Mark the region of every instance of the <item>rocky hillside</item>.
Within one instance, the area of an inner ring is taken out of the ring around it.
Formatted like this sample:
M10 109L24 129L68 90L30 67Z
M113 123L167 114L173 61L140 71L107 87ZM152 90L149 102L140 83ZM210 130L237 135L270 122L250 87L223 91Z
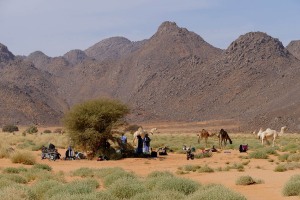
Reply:
M42 124L58 124L64 111L74 104L91 98L108 97L119 99L131 107L132 112L128 118L130 122L153 120L196 121L218 119L230 119L240 123L240 130L253 130L259 127L265 128L269 127L276 128L286 125L292 130L296 131L300 129L300 102L298 98L300 94L300 76L299 45L293 40L286 49L279 40L261 32L252 32L242 35L234 41L224 50L215 47L206 42L202 37L184 28L180 28L173 22L164 22L158 28L157 32L150 38L142 41L134 42L122 37L114 37L103 40L85 50L72 50L60 57L51 58L39 51L33 53L26 57L15 57L4 45L0 45L0 72L1 76L0 87L2 108L0 108L1 118L0 124L14 123L25 124L33 123Z
M287 49L287 50L297 58L300 60L300 40L296 40L292 41L288 44Z

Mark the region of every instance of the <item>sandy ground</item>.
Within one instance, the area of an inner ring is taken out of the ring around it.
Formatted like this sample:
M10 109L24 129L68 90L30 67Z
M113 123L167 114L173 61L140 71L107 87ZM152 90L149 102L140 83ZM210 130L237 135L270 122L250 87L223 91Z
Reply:
M251 159L250 163L246 166L244 172L239 172L234 169L227 171L208 173L190 172L190 173L178 176L189 178L199 182L200 184L216 183L224 185L229 188L246 196L250 200L269 199L271 196L273 200L292 199L299 199L299 197L284 197L280 194L284 185L293 174L300 174L300 169L283 172L274 172L275 164L267 161L268 160L255 160ZM55 172L61 171L68 172L83 167L95 168L120 167L128 171L131 171L140 176L145 176L153 171L164 171L166 170L175 173L179 170L177 169L186 165L200 165L202 166L206 164L212 168L216 168L220 166L225 167L227 163L241 163L240 154L237 150L231 150L230 153L214 153L212 157L208 158L191 160L186 160L186 156L183 154L169 154L166 156L160 156L156 158L128 158L117 161L76 160L72 161L59 160L55 161L43 160L38 159L39 163L47 164L52 167ZM235 184L237 177L248 175L255 179L261 179L265 183L246 186L239 186ZM1 159L0 167L19 166L19 164L14 164L8 159ZM35 152L38 158L39 152ZM64 150L60 149L61 154ZM260 165L260 169L256 167Z
M216 171L212 173L206 173L192 172L179 176L192 179L202 184L214 183L221 184L235 191L244 195L248 200L270 199L274 200L291 199L299 199L299 197L284 197L281 193L284 185L292 175L300 174L300 169L283 172L273 172L276 164L265 159L251 159L249 164L245 166L245 170L241 173L235 169L231 169L230 171ZM212 157L201 159L187 160L185 154L176 154L170 153L166 156L160 156L156 158L128 158L117 161L76 160L74 161L56 160L58 161L40 160L39 156L40 152L36 152L37 160L38 162L50 165L56 172L61 171L68 172L83 167L95 168L120 167L128 171L131 171L140 176L145 176L153 171L164 171L166 170L175 173L179 170L177 169L186 165L198 165L202 166L206 164L212 168L223 167L237 163L242 163L241 154L246 155L246 153L241 153L237 150L229 150L231 151L215 152ZM265 183L246 186L241 186L234 184L238 177L248 175L255 179L261 179ZM1 159L0 167L19 166L19 164L14 164L8 159ZM195 133L191 130L183 129L185 125L189 127L189 124L181 124L182 132L184 130L188 133ZM65 149L59 149L60 153L64 156ZM199 124L196 126L198 131L201 127ZM160 129L160 130L164 130L162 123ZM180 129L175 127L174 131L178 131Z

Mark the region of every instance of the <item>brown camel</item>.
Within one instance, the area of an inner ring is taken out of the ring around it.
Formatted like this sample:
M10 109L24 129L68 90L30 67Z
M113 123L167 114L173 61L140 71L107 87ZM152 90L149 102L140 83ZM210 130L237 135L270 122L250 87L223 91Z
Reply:
M205 145L207 148L207 143L208 137L211 137L215 135L215 133L211 133L211 135L207 130L203 129L200 131L201 132L197 134L198 138L198 142L200 145L200 142L204 137L205 141Z
M228 140L231 145L232 143L232 141L227 132L223 129L221 129L218 136L219 140L219 145L221 149L222 147L227 145L227 142Z

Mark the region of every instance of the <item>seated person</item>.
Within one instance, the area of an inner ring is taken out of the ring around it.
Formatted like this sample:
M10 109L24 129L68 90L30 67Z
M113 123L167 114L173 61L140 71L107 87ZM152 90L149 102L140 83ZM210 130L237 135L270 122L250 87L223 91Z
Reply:
M70 147L72 146L69 146L65 154L65 159L74 159L74 152L72 148Z

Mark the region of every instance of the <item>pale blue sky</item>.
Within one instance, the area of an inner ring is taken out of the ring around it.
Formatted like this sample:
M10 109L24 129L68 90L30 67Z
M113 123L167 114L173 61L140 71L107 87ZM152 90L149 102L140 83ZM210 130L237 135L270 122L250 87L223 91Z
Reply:
M279 40L286 46L291 40L300 40L300 0L294 0L181 0L111 0L107 1L99 0L0 0L0 43L5 44L14 55L28 55L33 52L39 50L52 57L62 55L73 49L79 49L84 50L98 42L109 37L122 36L132 41L137 41L150 38L154 34L161 23L165 21L176 22L179 27L183 27L200 35L205 41L218 48L225 49L241 35L253 31L262 31Z

